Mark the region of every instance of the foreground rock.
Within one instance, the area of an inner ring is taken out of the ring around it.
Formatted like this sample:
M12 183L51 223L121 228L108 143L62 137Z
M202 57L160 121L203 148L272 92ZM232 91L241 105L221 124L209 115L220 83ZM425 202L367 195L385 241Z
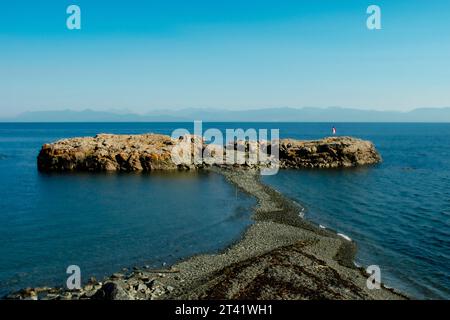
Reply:
M144 266L126 274L116 273L99 282L95 278L91 278L86 285L79 289L74 290L70 290L62 288L51 288L47 287L29 288L7 295L4 299L21 300L153 300L161 298L162 296L170 293L174 288L161 282L164 278L166 273L176 273L176 270L171 269L154 271L146 269Z
M214 145L207 145L197 136L185 136L175 140L168 136L154 134L132 135L120 135L100 134L94 137L77 138L67 139L44 145L41 150L38 157L38 168L42 171L142 171L188 169L195 169L213 165L228 166L237 165L227 160L227 153L224 148ZM349 137L331 137L320 140L312 141L302 141L290 139L279 140L279 145L272 146L267 143L263 143L236 141L231 148L236 151L235 162L238 166L258 168L276 164L283 168L326 168L347 167L377 163L382 159L371 142ZM273 150L279 146L279 160L273 155L263 159L259 155L259 151ZM174 161L174 154L181 158L183 154L188 154L188 160L183 162ZM200 157L205 154L210 155L208 159Z

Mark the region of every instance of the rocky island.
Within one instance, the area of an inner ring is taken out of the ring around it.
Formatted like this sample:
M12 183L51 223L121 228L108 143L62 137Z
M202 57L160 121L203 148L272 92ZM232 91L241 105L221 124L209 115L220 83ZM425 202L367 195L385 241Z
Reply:
M42 171L142 171L188 169L195 169L207 167L219 163L196 158L196 155L203 154L206 150L217 159L226 159L228 150L242 151L244 159L250 159L249 155L257 154L259 150L270 151L271 145L266 142L235 141L229 150L217 145L206 144L199 136L181 136L175 139L165 135L152 134L134 135L122 135L100 134L94 137L76 138L62 140L43 146L38 157L38 168ZM312 141L302 141L291 139L283 139L278 141L279 157L276 161L280 168L326 168L347 167L377 163L381 161L381 157L371 142L349 137L331 137L320 140ZM189 154L189 161L182 164L175 163L172 156L175 146ZM232 163L234 167L238 166L256 168L265 166L268 162L260 161L244 161ZM221 161L220 166L226 166L227 161Z
M355 266L353 261L356 249L355 243L331 230L322 228L303 219L300 206L260 181L260 167L265 164L215 165L202 161L178 166L172 161L171 152L178 140L162 135L113 135L101 134L94 137L68 139L44 145L38 157L38 168L42 171L135 171L203 169L224 175L228 181L257 199L258 203L253 212L254 223L247 229L241 240L220 253L199 255L160 270L152 270L144 266L116 273L100 281L92 279L79 290L69 290L62 288L30 288L8 295L8 299L105 299L110 300L171 299L406 299L405 295L381 285L379 289L371 290L366 284L368 276L364 268ZM333 137L315 141L302 141L287 139L279 140L279 164L281 168L326 168L347 167L377 163L382 159L371 142L348 137ZM186 141L193 156L196 148L205 149L204 143L194 146L198 138L191 136L177 139ZM251 148L249 142L235 142L234 146L237 150L240 143L244 145L243 153L248 153ZM214 150L225 157L225 150L215 148Z

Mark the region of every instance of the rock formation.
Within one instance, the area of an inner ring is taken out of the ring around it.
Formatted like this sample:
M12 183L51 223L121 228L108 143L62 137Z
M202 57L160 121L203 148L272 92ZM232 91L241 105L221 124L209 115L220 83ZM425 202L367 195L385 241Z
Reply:
M285 139L280 141L280 165L284 168L300 168L304 167L313 168L325 168L348 167L360 165L364 165L377 163L381 161L381 157L371 142L349 137L331 137L320 140L310 141L302 141L290 139Z
M349 137L333 137L312 141L302 141L291 139L281 139L278 144L272 145L267 142L236 141L225 147L205 143L199 136L183 136L173 140L170 136L156 134L126 135L99 134L94 137L74 138L61 140L54 143L43 145L38 157L38 168L42 171L140 171L190 169L196 169L211 165L251 167L265 167L279 163L280 168L327 168L346 167L376 163L382 161L380 156L371 142ZM271 151L279 149L279 160L274 153L263 159L260 152L267 150ZM232 151L234 151L234 161L227 161Z

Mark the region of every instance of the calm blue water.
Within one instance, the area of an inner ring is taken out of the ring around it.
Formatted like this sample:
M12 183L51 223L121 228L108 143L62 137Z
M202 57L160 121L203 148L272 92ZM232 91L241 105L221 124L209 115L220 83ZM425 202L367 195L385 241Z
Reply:
M64 282L66 265L79 264L84 274L105 275L131 265L171 262L194 253L216 250L234 241L250 222L248 212L254 201L239 193L219 176L211 174L141 175L130 174L118 175L96 174L45 175L37 173L35 159L42 143L50 142L63 137L94 135L100 132L117 133L137 133L152 132L170 134L173 129L181 127L192 129L192 124L149 123L91 124L0 124L0 175L1 179L0 220L0 292L21 287ZM450 298L450 124L336 124L338 135L350 135L372 140L382 154L384 162L377 166L343 170L315 170L283 171L263 180L304 205L307 209L306 218L350 236L359 244L357 262L363 265L378 264L381 269L383 282L400 289L418 298ZM214 123L203 127L232 128L279 128L282 137L313 139L329 135L332 125L317 123L246 123L234 124Z
M171 263L181 258L200 253L211 252L221 249L235 241L250 223L251 208L256 203L253 199L239 192L219 175L187 173L163 174L39 174L36 168L36 157L42 143L65 137L91 135L95 132L114 130L94 125L22 125L0 124L0 295L28 286L49 285L64 285L67 277L65 273L67 266L74 264L80 266L84 281L93 275L100 278L127 267L149 264L160 269L162 262ZM133 125L128 128L118 125L114 132L134 132ZM145 130L150 130L151 124Z
M382 281L417 298L450 298L450 124L337 124L337 128L339 135L352 135L373 141L382 155L383 163L372 167L343 170L316 170L284 171L275 176L265 178L264 181L304 205L307 209L306 218L350 236L359 244L357 262L364 265L380 265ZM330 126L318 124L289 124L284 127L283 135L299 138L320 138L327 134Z

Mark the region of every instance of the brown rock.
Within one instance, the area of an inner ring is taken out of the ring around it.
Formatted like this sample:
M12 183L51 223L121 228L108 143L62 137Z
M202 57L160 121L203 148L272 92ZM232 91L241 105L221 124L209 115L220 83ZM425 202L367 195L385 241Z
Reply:
M51 144L44 144L38 156L38 168L42 171L142 171L184 169L198 169L216 164L212 156L222 159L227 159L227 154L223 147L205 144L200 137L192 136L185 136L175 139L165 135L154 134L126 135L100 134L94 137L64 139ZM376 163L382 161L380 156L371 142L349 137L331 137L320 140L310 141L302 141L290 139L283 139L279 141L279 164L281 168L327 168L346 167ZM236 166L259 168L267 166L270 162L261 158L259 163L255 162L253 156L260 150L271 150L271 145L266 143L236 141L231 145L237 150L234 159L247 159L243 162L237 162ZM188 162L180 164L172 159L172 150L181 160L185 154ZM209 158L202 159L201 155L206 148L205 154L210 154Z

